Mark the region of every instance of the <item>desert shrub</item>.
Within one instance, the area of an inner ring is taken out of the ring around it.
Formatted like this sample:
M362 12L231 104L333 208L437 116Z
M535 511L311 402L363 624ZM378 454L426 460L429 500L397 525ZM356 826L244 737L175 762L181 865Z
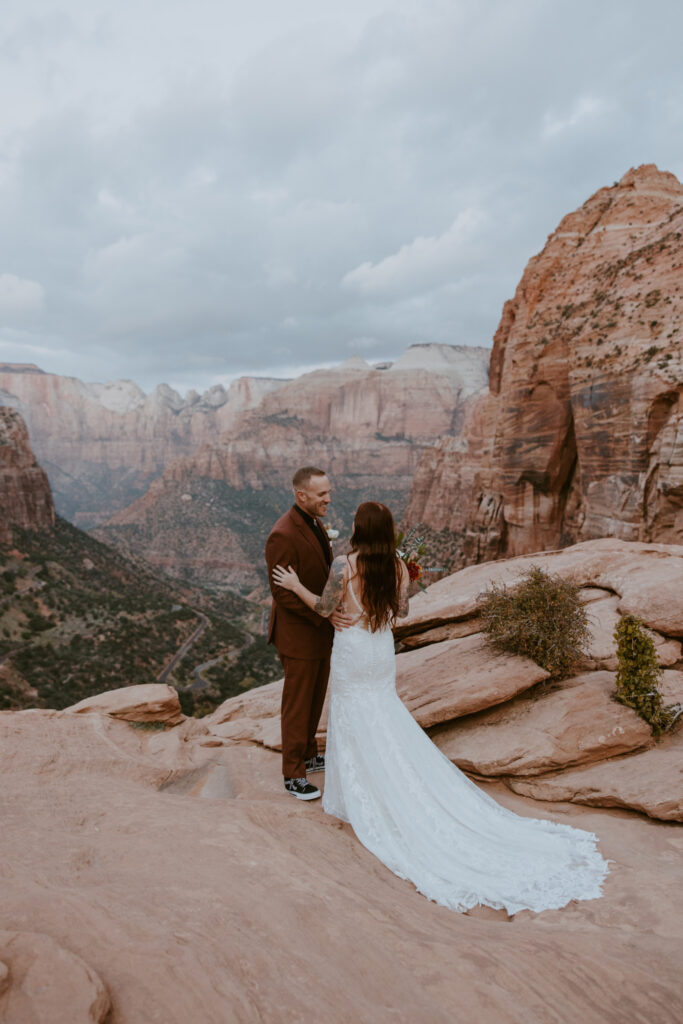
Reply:
M557 679L566 677L583 657L590 636L585 609L580 599L580 587L533 565L514 586L508 588L505 584L494 584L484 593L480 611L484 624L484 631L490 643L499 650L529 657Z
M658 688L661 672L653 638L639 617L628 613L619 619L614 634L617 645L618 666L616 680L616 700L631 708L651 726L653 734L657 735L670 728L681 713L677 706L665 707Z

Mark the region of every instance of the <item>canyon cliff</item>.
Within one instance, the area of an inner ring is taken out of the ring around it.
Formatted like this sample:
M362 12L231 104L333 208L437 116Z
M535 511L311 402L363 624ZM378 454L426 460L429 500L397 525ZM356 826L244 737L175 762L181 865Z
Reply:
M256 409L242 413L232 430L215 443L203 446L194 456L173 460L145 495L98 530L96 536L177 576L249 590L261 580L263 541L272 523L291 503L291 475L299 464L318 464L329 472L334 490L328 521L348 537L356 503L370 497L387 502L399 517L405 507L420 456L440 436L458 436L463 402L486 387L489 350L445 345L415 345L389 366L373 367L356 357L336 368L311 372L267 394Z
M26 427L20 415L13 409L0 407L0 544L11 541L11 528L16 526L31 530L49 529L54 525L55 515L53 502L47 476L38 464L31 448Z
M201 395L191 390L184 399L166 384L161 384L148 396L132 381L117 381L104 384L87 384L75 378L46 373L33 364L0 364L0 406L12 406L20 412L28 427L33 447L50 480L58 512L80 527L89 528L136 500L172 459L195 452L203 444L231 429L242 412L257 405L265 395L285 382L263 378L239 378L226 389L219 384Z
M618 183L600 190L562 221L541 252L529 261L513 299L505 302L490 361L490 392L469 400L463 411L463 430L458 438L446 436L424 454L415 476L407 518L456 537L459 562L474 562L551 548L598 537L681 543L683 535L683 186L674 176L647 165L628 171Z

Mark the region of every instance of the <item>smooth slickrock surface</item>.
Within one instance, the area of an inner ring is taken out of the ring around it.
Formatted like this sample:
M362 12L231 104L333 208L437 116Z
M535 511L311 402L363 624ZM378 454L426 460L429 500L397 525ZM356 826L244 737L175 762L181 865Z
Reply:
M670 669L665 669L658 684L658 688L663 697L665 705L683 704L683 671Z
M592 636L587 656L589 661L594 662L594 667L615 671L617 667L617 650L614 632L620 617L618 609L622 598L614 597L591 602L588 611L588 621ZM654 632L653 637L659 664L665 667L674 664L681 659L681 642L669 638L665 638Z
M522 570L535 563L583 585L582 598L586 604L592 636L587 668L616 668L613 633L619 610L644 593L653 595L644 615L659 622L666 607L675 629L680 625L683 549L675 546L647 545L608 539L583 543L560 551L473 566L442 580L411 600L410 616L399 624L395 633L415 646L397 656L397 689L402 700L422 727L433 729L435 741L455 763L479 775L510 778L543 775L563 768L568 778L575 767L639 751L652 744L649 726L632 711L612 699L616 681L613 672L595 671L561 683L539 685L548 675L531 661L495 652L475 630L482 589L492 581L514 582ZM281 750L279 711L282 681L228 700L204 721L212 742L246 741ZM627 773L617 773L610 791L618 805L644 810L645 805ZM666 704L683 702L683 671L665 668L660 686ZM662 664L680 663L681 641L653 633ZM672 759L663 757L655 804L666 791L666 773L672 771ZM317 735L321 750L326 744L327 712L325 708ZM677 774L670 783L675 791Z
M549 674L529 659L492 652L481 634L445 641L401 654L397 658L397 692L418 722L424 728L501 703L546 678ZM282 680L252 691L242 696L228 699L210 716L205 719L212 735L231 740L252 740L280 750L279 716ZM325 707L318 732L319 743L324 747L327 719Z
M177 691L171 686L164 684L139 684L108 691L83 700L65 710L69 713L83 713L94 712L106 714L131 722L164 722L175 725L183 719Z
M683 546L627 542L607 538L580 543L558 551L544 552L467 567L431 585L427 591L411 598L410 615L400 622L395 632L399 638L474 615L481 603L481 596L493 582L513 585L534 564L584 587L597 587L615 592L621 599L618 604L619 614L630 612L641 616L649 627L671 637L683 637Z
M0 978L0 1019L5 1024L104 1024L111 1006L109 995L100 978L81 958L60 945L47 935L33 932L18 932L0 931L0 957L7 970L4 989Z
M489 711L438 727L431 736L442 751L462 769L488 776L506 775L527 776L596 761L648 747L653 743L649 726L630 709L614 702L615 678L611 672L594 672L563 682L560 687L545 694L535 692L533 698L521 698Z
M463 556L466 563L556 547L563 543L602 536L681 543L683 534L683 293L680 287L683 246L683 186L674 175L647 164L627 172L618 183L598 191L559 224L542 251L529 261L513 298L505 303L491 354L490 394L470 403L465 428L457 444L446 438L425 455L415 477L408 520L464 533Z
M407 636L402 641L403 647L407 649L414 649L443 641L468 636L480 632L482 628L482 620L473 617L462 621L450 623L421 633Z
M492 651L481 633L459 639L451 640L401 654L397 658L397 689L400 697L416 719L424 728L502 703L548 677L548 673L529 659Z
M667 821L683 821L683 731L679 727L673 734L665 736L657 745L646 751L545 777L509 780L509 784L516 792L542 800L568 801L602 807L626 807L641 811L651 817Z
M8 543L12 525L32 530L48 530L54 523L55 512L47 476L37 462L30 445L26 426L22 418L15 410L0 406L0 543Z
M111 993L112 1009L108 1024L215 1024L310 1020L314 999L314 1016L331 1024L393 1024L402 1020L446 1024L460 1018L480 1024L576 1024L675 1024L683 1013L678 949L683 938L679 870L683 841L679 830L623 812L529 802L500 786L486 787L495 798L519 813L573 824L598 834L603 855L613 860L602 898L537 915L457 915L424 900L409 883L399 880L358 843L350 828L323 813L320 803L298 803L282 791L279 756L256 745L229 741L217 750L199 747L205 724L189 721L167 732L148 734L107 716L38 712L0 713L0 769L3 775L3 827L0 831L3 925L9 931L38 931L85 962Z

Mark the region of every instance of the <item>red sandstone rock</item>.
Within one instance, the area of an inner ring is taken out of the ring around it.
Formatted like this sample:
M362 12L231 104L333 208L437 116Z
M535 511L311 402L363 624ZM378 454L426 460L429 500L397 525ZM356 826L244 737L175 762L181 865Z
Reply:
M111 994L115 1024L178 1024L310 1020L313 999L316 1016L325 1021L382 1024L404 1020L445 1024L461 1019L482 1024L647 1022L672 1024L681 1018L680 953L683 925L676 897L680 882L680 833L639 816L568 804L546 805L525 799L499 784L484 787L505 807L523 815L551 819L597 833L602 854L611 861L603 898L535 916L523 913L510 920L455 914L428 902L361 847L350 827L323 813L319 801L305 805L283 792L278 755L253 744L228 741L216 751L200 747L202 722L187 722L170 731L148 734L107 716L34 712L0 713L0 769L3 781L3 819L0 831L3 927L12 932L42 932L91 967Z
M401 698L418 722L425 728L502 703L547 678L549 674L529 659L508 654L493 652L481 633L446 641L401 654L397 658L397 689Z
M616 671L618 666L617 649L614 632L620 617L619 609L623 600L617 596L592 602L588 611L588 621L592 636L587 657L593 667ZM652 633L660 666L674 665L681 657L681 645L679 641L664 637L657 633Z
M376 369L355 358L337 368L306 374L265 396L258 408L244 414L230 433L198 450L194 456L173 461L143 497L115 516L96 536L173 573L191 572L204 580L251 589L262 581L262 550L267 529L288 504L293 469L302 464L318 465L328 471L335 492L329 518L350 533L352 511L358 501L373 497L386 501L400 512L407 499L420 454L437 436L459 432L458 410L467 397L486 383L488 351L474 348L434 345L414 346L389 369ZM258 535L254 539L253 514L246 512L243 526L225 516L225 509L254 507L256 514L271 507L274 492L277 498Z
M153 683L127 686L105 692L85 699L64 710L69 713L87 713L92 712L104 714L130 722L164 722L170 725L177 724L183 720L177 691L169 685Z
M0 1020L7 1024L103 1024L111 1008L111 1002L107 990L98 975L81 958L62 946L48 935L32 932L0 931L0 966L4 965L6 969L4 985L0 985Z
M12 408L0 407L0 542L9 542L12 525L32 530L44 530L54 526L54 509L51 492L46 475L37 462L30 445L26 427L20 415Z
M617 608L620 614L629 612L641 616L649 627L669 637L683 637L683 546L629 542L606 538L580 543L558 551L546 552L469 566L431 585L427 591L411 598L409 616L398 623L394 634L399 638L421 634L430 629L474 616L481 604L482 595L494 581L512 586L534 564L584 587L616 592L620 599ZM592 604L587 611L592 616Z
M622 757L549 775L542 775L531 779L511 778L508 783L514 791L538 800L569 801L593 806L630 808L664 821L683 821L683 732L679 729L675 733L666 736L652 749Z
M32 365L0 364L0 401L19 410L29 427L32 444L40 460L48 466L59 509L78 525L89 526L107 517L143 492L171 459L193 453L203 444L233 428L241 413L257 405L265 395L285 382L263 378L239 378L227 390L218 385L200 396L191 391L184 400L164 383L147 396L132 381L118 381L105 384L86 384L75 378L46 373Z
M617 185L599 190L581 208L565 217L540 254L530 259L514 298L506 303L494 341L490 371L490 395L472 401L466 428L456 445L447 438L424 456L416 476L407 519L464 533L463 558L469 562L557 547L569 542L603 536L674 543L683 541L683 298L681 267L683 248L683 186L674 176L649 165L628 171Z
M492 710L441 726L433 731L432 737L441 750L462 769L483 775L526 776L596 761L642 749L653 744L650 728L634 711L614 702L615 676L609 672L594 672L565 681L559 689L518 698Z

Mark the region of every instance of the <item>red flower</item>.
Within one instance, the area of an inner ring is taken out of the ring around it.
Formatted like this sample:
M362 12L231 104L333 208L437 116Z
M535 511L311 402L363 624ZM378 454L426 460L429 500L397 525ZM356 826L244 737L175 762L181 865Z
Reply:
M423 571L421 566L418 562L414 561L410 561L406 563L407 565L410 580L415 581L419 580L423 576Z

